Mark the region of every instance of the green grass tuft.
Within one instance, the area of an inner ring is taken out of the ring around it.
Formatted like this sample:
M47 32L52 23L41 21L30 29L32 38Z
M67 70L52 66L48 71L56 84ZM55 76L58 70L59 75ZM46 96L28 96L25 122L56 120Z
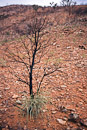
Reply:
M42 111L43 107L44 108L48 101L49 97L45 95L47 94L41 93L37 93L39 94L36 93L33 98L31 95L30 97L24 96L22 100L22 104L21 107L18 106L19 109L20 107L22 114L27 116L27 120L30 116L30 120L32 118L36 118Z

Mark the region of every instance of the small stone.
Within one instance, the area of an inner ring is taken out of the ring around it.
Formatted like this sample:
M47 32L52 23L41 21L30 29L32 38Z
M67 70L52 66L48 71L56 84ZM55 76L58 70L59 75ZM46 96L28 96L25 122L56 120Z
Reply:
M18 81L15 82L18 83Z
M52 90L53 93L55 93L55 90Z
M11 88L9 87L5 88L3 89L5 90L9 90Z
M56 44L57 43L53 43L54 47Z
M78 122L79 118L79 115L75 113L71 113L69 116L69 120L73 122Z
M57 113L57 111L52 111L52 115L53 114Z
M66 109L67 109L74 112L77 110L73 109L73 106L70 105L66 105Z
M61 85L62 88L66 88L68 86L64 85Z
M22 105L22 102L19 100L17 100L16 103L20 105Z
M79 128L75 128L67 127L66 130L84 130L84 129L77 127Z
M60 106L60 111L65 112L65 114L68 110L63 106Z
M69 119L66 117L62 118L66 121Z
M66 69L64 68L59 68L58 70L60 71L64 71Z
M14 118L14 115L12 114L8 116L11 120L12 119Z
M79 68L83 67L82 66L82 64L77 64L76 66Z
M70 45L69 47L68 45L67 49L71 49Z
M2 99L2 95L0 95L1 100Z
M82 90L84 89L79 89L80 92L84 91Z
M5 128L8 128L8 126L7 124Z
M84 45L87 45L87 42L83 42Z
M19 96L15 94L11 97L14 99L18 98Z
M56 47L60 47L60 45L56 45Z
M27 130L27 126L25 124L24 129L25 130Z
M45 113L47 110L44 109L43 112Z
M80 124L86 127L87 127L87 119L82 119L80 122Z
M60 124L65 125L66 123L67 122L61 119L57 119L57 120Z
M5 111L7 111L7 108L5 108Z
M55 111L55 108L50 109L53 111Z
M71 128L69 127L67 127L66 130L71 130Z

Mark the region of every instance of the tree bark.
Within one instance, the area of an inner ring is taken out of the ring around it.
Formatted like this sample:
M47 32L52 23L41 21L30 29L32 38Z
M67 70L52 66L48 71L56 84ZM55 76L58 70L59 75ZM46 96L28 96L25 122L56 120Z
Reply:
M30 82L30 86L29 84L30 90L30 95L33 96L35 96L33 94L32 81L32 72L35 60L36 50L37 52L37 47L38 43L36 37L37 39L36 33L35 31L35 46L36 46L34 50L32 62L32 65L30 67L30 78L29 76ZM38 33L38 35L39 35L39 34Z
M31 68L30 75L29 80L30 78L30 86L29 84L30 91L30 95L33 95L32 84L32 66Z

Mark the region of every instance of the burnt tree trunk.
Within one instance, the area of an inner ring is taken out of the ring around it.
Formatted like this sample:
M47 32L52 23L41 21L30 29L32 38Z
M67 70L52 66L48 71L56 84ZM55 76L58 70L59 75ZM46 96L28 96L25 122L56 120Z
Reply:
M29 68L31 69L30 72L30 78L29 76L30 82L30 86L29 84L30 91L30 95L33 95L32 84L32 66Z
M33 88L32 83L32 74L33 68L35 61L35 57L37 50L38 43L39 31L38 33L38 37L36 32L35 31L35 48L33 54L32 65L30 67L30 76L29 74L30 78L29 76L30 82L30 86L29 84L30 90L30 95L33 96L34 96L33 94L33 90L32 86Z

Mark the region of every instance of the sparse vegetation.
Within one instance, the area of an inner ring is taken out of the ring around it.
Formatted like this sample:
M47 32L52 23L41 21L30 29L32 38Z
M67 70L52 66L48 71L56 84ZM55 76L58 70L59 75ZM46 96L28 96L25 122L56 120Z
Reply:
M2 57L0 60L0 67L6 67L6 62Z
M71 14L69 15L67 4L66 6L61 6L53 7L54 3L48 7L40 7L40 6L35 9L31 6L17 5L8 6L0 8L0 15L3 16L9 15L9 17L0 20L0 129L17 130L52 130L57 129L61 130L74 129L86 129L87 125L86 106L87 108L86 102L87 76L87 38L86 34L87 30L87 17L86 10L87 6L83 5L69 6L76 10L71 10ZM81 11L78 13L79 9ZM27 116L27 121L25 120ZM76 19L74 20L75 15Z
M32 6L36 13L38 11L39 7L38 5L32 5Z
M45 50L47 49L51 46L52 46L50 42L52 40L48 38L49 34L47 31L43 31L46 29L48 21L49 20L45 18L47 17L37 17L37 14L32 21L31 23L27 24L27 28L28 27L26 38L25 36L22 40L22 37L20 42L18 45L15 43L10 44L10 46L8 46L6 50L5 55L8 65L8 69L9 73L13 75L17 80L18 81L25 84L29 87L30 98L26 98L25 103L26 101L25 107L27 110L28 108L27 113L29 113L29 115L34 115L35 111L34 109L42 109L38 107L41 106L44 104L44 98L39 94L41 86L42 83L45 77L57 71L58 69L58 63L56 66L55 64L50 66L50 70L47 69L48 63L47 61L46 64L40 65L41 61L48 52ZM14 66L14 64L17 68L21 69L19 68L23 67L24 68L20 70L22 71L17 72ZM39 110L36 110L36 114L39 113ZM13 48L14 45L15 50L11 49ZM41 74L40 75L40 70L43 73ZM35 91L32 90L35 88ZM28 107L26 106L27 104L28 106ZM12 66L13 63L13 68ZM35 81L36 79L36 83ZM41 99L42 97L43 99ZM42 100L42 102L40 101Z
M49 99L48 94L45 93L47 92L39 92L35 94L34 98L30 97L29 97L26 95L24 96L21 102L22 102L21 108L19 105L18 107L22 112L22 114L26 115L27 119L27 122L30 115L30 118L37 118L38 115L42 113L42 111L46 106L47 102L48 104Z
M76 4L76 2L72 0L62 0L61 3L62 7L63 5L69 13L69 16L72 14L74 7Z

